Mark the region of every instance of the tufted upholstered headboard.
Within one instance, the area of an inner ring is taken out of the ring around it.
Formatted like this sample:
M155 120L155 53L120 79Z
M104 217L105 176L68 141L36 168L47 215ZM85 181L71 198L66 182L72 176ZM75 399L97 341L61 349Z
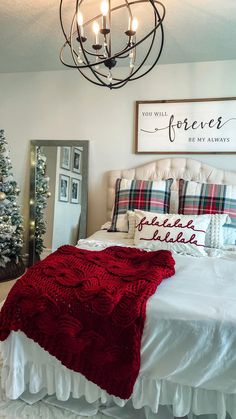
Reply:
M160 159L146 164L133 169L119 170L110 171L108 177L107 219L111 218L112 207L114 203L115 189L115 183L117 178L138 179L142 179L146 180L151 179L165 179L172 178L176 180L182 179L197 181L205 183L232 184L236 184L236 172L225 171L220 169L218 169L196 160L185 158L168 158L164 159ZM172 187L173 190L177 189L177 185L174 181Z

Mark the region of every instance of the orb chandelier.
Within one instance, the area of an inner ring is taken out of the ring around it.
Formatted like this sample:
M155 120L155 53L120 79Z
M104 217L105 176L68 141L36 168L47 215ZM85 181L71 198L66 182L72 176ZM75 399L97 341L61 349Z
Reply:
M117 0L101 0L99 13L92 17L91 16L85 21L84 17L88 0L74 0L74 7L73 14L69 23L70 26L66 32L66 25L68 18L65 12L64 7L65 0L60 0L60 22L65 41L61 49L60 58L61 62L67 67L76 69L89 81L96 85L116 89L121 88L129 82L134 81L142 77L151 71L159 60L163 49L164 39L163 21L165 16L165 7L160 1L154 0L121 0L120 4L117 4ZM148 28L145 28L145 33L139 34L139 22L136 16L136 8L139 7L139 13L141 3L146 16L148 12L153 19L148 19ZM116 48L118 42L121 44L119 48ZM121 74L125 70L125 75ZM123 30L120 30L123 24Z

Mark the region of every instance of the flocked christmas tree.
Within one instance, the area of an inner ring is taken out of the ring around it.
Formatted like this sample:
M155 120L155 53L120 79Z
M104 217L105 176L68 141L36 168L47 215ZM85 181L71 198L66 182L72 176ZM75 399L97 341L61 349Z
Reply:
M47 223L44 217L44 210L47 205L47 198L51 196L51 194L49 191L49 179L46 174L46 156L42 153L41 147L36 147L36 181L35 212L35 249L38 256L42 253L44 247L43 242L43 235L45 234L46 230Z
M0 267L2 268L6 267L7 262L13 262L17 264L19 261L20 252L23 244L23 239L22 235L23 231L23 222L20 212L20 208L17 202L17 197L21 191L13 177L11 159L10 161L9 152L6 139L4 134L4 130L0 130Z

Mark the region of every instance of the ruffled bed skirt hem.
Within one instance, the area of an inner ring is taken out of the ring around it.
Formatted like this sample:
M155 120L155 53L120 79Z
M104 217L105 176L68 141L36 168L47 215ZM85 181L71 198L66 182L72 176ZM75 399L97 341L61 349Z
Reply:
M56 358L47 353L35 343L33 343L35 351L32 355L35 359L31 362L19 354L21 348L18 346L17 355L11 351L11 347L6 341L1 343L0 349L3 362L1 370L1 384L7 398L15 400L19 398L26 389L34 394L45 388L47 395L55 395L58 400L66 401L71 397L78 399L84 396L87 402L92 403L97 401L103 405L115 404L120 407L124 407L127 403L127 400L122 400L116 397L108 395L106 391L103 390L80 374L72 371L63 366ZM155 379L139 376L135 384L133 392L130 401L135 409L141 409L146 406L155 414L158 419L158 410L161 405L171 405L174 417L182 417L187 416L190 418L194 415L203 415L215 414L218 419L225 419L227 411L232 419L236 419L236 394L226 394L216 391L190 387L164 380ZM43 358L44 354L47 358L47 363ZM41 354L41 358L37 355L39 350Z

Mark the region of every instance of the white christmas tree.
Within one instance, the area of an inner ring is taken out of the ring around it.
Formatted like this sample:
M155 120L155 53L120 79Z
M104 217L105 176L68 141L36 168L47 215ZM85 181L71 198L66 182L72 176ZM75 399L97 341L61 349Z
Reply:
M38 256L42 253L44 247L43 240L43 235L45 234L46 230L47 223L45 219L44 212L45 207L46 209L47 203L47 199L52 195L49 191L49 178L46 174L46 157L39 146L36 149L36 185L35 208L35 249Z
M23 243L23 239L22 235L23 229L23 222L20 212L20 208L17 202L17 197L21 191L13 177L11 159L10 161L9 152L6 139L4 134L4 130L0 130L0 267L5 267L7 262L12 261L18 264L18 261Z

